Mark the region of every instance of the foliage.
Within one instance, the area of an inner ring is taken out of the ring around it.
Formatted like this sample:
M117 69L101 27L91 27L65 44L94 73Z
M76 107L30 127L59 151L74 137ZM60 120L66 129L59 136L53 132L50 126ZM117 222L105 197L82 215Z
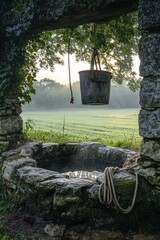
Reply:
M138 39L137 20L137 14L133 13L121 17L111 21L107 24L96 24L96 36L94 33L92 26L94 24L87 24L76 28L71 30L67 29L57 30L56 33L59 37L59 43L61 46L67 44L70 35L71 37L71 47L70 52L75 54L77 61L86 61L90 63L91 60L92 48L96 47L99 52L100 56L101 63L105 69L112 72L113 76L113 80L119 84L127 84L131 90L136 91L139 87L139 79L136 79L136 74L132 71L133 63L133 56L137 54Z
M0 239L3 240L17 240L13 238L10 238L8 235L4 234L0 234Z
M35 124L33 120L29 119L27 119L27 121L25 123L25 131L28 132L32 130L33 130Z
M30 139L31 141L35 141L52 142L60 143L69 142L90 142L88 141L95 142L100 142L107 146L125 148L129 149L130 148L139 148L140 146L140 140L135 138L134 136L132 137L128 137L128 139L125 135L124 138L120 140L114 139L116 140L111 139L107 139L99 137L95 138L91 138L84 135L85 136L82 135L78 137L74 135L70 134L64 134L59 132L59 133L51 131L37 130L33 130L29 132L26 132L25 128L24 131L26 133L27 139Z
M16 236L12 237L9 236L5 233L0 233L0 239L3 240L26 240L30 239L35 240L46 240L49 238L41 237L33 237L31 238L22 234L14 235Z
M36 75L39 69L43 67L43 68L47 68L50 67L50 70L54 71L54 68L55 64L63 64L63 62L60 57L60 50L58 53L57 49L58 41L56 41L55 37L54 39L51 32L45 32L47 33L42 33L39 35L27 41L27 43L25 47L25 59L23 64L21 67L19 72L22 80L21 79L19 87L20 91L20 96L22 100L22 103L28 102L31 100L30 93L34 94L35 92L34 83L36 80Z
M135 90L139 87L139 80L135 78L135 73L131 71L133 62L132 58L137 52L137 42L138 38L137 27L137 14L133 13L121 17L104 24L97 25L97 29L96 40L94 40L93 32L91 28L91 24L87 24L73 29L67 29L57 30L53 32L45 32L38 34L27 34L31 26L37 11L43 12L44 5L39 6L39 1L27 0L28 1L20 0L21 1L14 0L12 1L2 1L2 8L0 8L0 23L4 23L8 16L8 12L16 16L17 23L9 25L4 28L1 28L0 35L4 36L2 40L1 57L0 64L1 69L0 72L0 92L2 96L4 89L10 85L13 80L18 82L19 91L19 95L22 100L22 104L31 100L30 94L35 93L35 90L33 86L36 79L36 75L41 67L46 68L50 67L53 72L56 63L61 64L63 63L61 57L68 52L68 43L71 38L71 47L70 52L75 53L77 61L84 60L90 62L90 57L93 45L95 45L99 51L101 58L101 63L104 67L106 69L112 72L114 76L114 81L120 84L124 83L128 85L130 89ZM96 6L94 1L85 1L81 3L81 1L68 1L69 6L65 5L69 12L74 4L75 10L79 4L82 8ZM97 1L97 5L103 4L103 1ZM54 13L56 18L58 13Z

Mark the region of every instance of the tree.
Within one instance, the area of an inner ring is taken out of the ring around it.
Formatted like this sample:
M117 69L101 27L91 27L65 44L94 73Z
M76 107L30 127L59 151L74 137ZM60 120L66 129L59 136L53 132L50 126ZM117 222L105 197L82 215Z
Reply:
M39 81L35 82L33 87L36 89L37 94L32 96L32 101L30 105L27 107L26 105L25 109L30 108L30 109L47 110L56 109L60 107L67 107L67 103L69 106L69 89L65 86L58 83L53 80L46 78L45 78Z
M139 79L136 79L136 73L132 71L133 63L133 56L137 55L137 49L139 37L138 38L137 21L137 13L132 13L113 20L106 24L97 24L96 28L96 37L94 34L91 24L87 24L79 27L75 29L61 30L57 31L59 38L59 45L65 45L71 39L71 45L70 52L75 54L77 61L81 60L84 61L90 62L91 60L92 47L95 45L99 52L100 56L101 63L105 69L112 72L114 82L121 84L125 83L131 90L136 91L139 86Z
M29 39L26 45L25 60L21 72L23 76L20 84L21 98L25 101L30 101L30 93L34 93L33 84L36 78L36 74L41 67L46 68L50 67L53 72L55 64L63 64L61 57L69 52L75 54L77 61L84 61L90 62L93 44L99 51L101 63L105 69L112 72L113 76L113 81L119 84L125 83L130 89L134 91L138 89L139 85L139 79L136 79L136 74L132 71L133 61L133 56L137 54L138 31L137 28L137 13L132 13L113 20L106 24L97 24L96 40L90 24L83 25L73 29L63 29L52 32L45 32L39 35L35 38ZM26 81L22 81L25 77Z

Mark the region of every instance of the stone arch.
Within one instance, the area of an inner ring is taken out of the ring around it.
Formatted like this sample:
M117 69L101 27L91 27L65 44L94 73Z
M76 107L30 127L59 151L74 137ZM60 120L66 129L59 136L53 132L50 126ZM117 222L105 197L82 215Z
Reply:
M144 164L152 164L149 162L156 162L160 161L159 155L160 143L160 98L159 96L160 82L159 78L160 74L160 52L159 48L160 38L160 19L159 15L160 5L158 0L147 0L131 1L127 0L97 1L90 0L78 1L64 1L60 0L52 1L46 1L45 4L40 0L28 0L28 2L22 2L21 8L17 10L16 1L11 3L3 3L0 9L1 19L1 29L0 33L2 46L1 51L0 63L1 67L0 74L0 110L0 140L12 142L21 138L22 132L22 122L18 114L21 112L19 103L17 99L18 95L16 85L19 80L17 73L19 68L23 61L23 40L24 36L33 34L44 30L55 29L63 27L71 27L76 25L94 21L101 22L109 20L125 13L133 11L138 8L139 14L139 26L142 36L140 43L139 52L141 61L140 74L144 78L141 85L140 100L142 108L139 117L139 124L140 134L144 139L141 149L141 158L145 163L148 159L151 161ZM14 95L8 93L8 91L13 92L14 88ZM18 61L13 61L14 58Z
M1 152L8 146L8 142L14 142L20 140L22 132L22 122L19 116L20 112L20 104L18 100L18 96L16 84L18 81L17 69L19 68L19 64L13 64L12 58L22 57L20 63L23 63L23 36L37 33L42 30L53 29L64 27L70 27L76 24L80 24L95 21L103 22L127 12L138 9L139 15L139 26L142 37L139 46L139 53L141 61L140 74L143 78L141 85L140 96L140 103L142 107L139 117L139 124L140 134L143 138L141 149L139 162L141 166L139 173L143 178L141 189L143 189L144 196L140 196L145 199L147 203L151 203L155 213L159 214L160 182L160 92L160 14L160 5L159 0L141 0L137 1L125 0L117 0L95 1L91 0L77 1L47 0L44 5L42 0L28 0L27 4L30 3L30 6L27 11L27 26L22 20L23 11L19 11L17 15L10 6L3 3L0 9L0 16L4 16L0 18L1 28L0 33L1 39L0 60L0 114L0 139L2 147ZM145 181L147 179L147 185ZM149 186L147 191L147 186Z
M18 98L18 94L17 83L21 80L19 74L19 70L23 64L24 58L24 47L27 40L34 34L47 30L51 30L69 27L74 27L78 25L95 21L100 22L108 21L125 13L131 12L137 9L137 1L132 2L127 0L99 1L86 0L82 2L83 1L48 1L44 3L40 0L32 1L34 0L28 0L28 2L24 1L19 5L15 2L3 4L0 13L4 17L0 19L2 28L1 27L0 35L4 46L1 50L0 65L1 65L0 86L1 97L0 95L1 107L0 132L0 141L8 141L10 143L20 140L22 136L22 121L19 115L21 110ZM8 91L12 92L8 95Z

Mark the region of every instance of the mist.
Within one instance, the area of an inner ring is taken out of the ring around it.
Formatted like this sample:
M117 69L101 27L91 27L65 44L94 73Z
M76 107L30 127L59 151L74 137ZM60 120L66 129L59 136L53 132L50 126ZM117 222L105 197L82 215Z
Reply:
M36 90L36 94L32 96L32 100L29 104L25 104L23 107L23 111L52 111L53 109L74 108L85 108L89 106L82 105L81 102L80 86L79 82L74 82L72 85L73 92L74 98L74 103L70 105L70 99L71 99L69 86L67 85L63 85L51 79L45 78L41 80L36 82L35 82L34 86ZM97 107L100 108L108 108L112 109L129 108L139 108L139 92L133 92L127 87L123 85L112 85L111 87L110 100L110 104L108 105L102 105ZM92 108L94 107L93 105Z

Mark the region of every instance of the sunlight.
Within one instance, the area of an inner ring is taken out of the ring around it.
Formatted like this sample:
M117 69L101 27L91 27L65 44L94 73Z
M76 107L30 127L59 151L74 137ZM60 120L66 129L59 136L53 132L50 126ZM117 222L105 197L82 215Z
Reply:
M67 56L66 54L63 58L64 62L64 65L55 64L55 70L56 71L52 72L48 69L42 69L38 72L37 77L37 79L38 81L44 78L47 78L52 79L64 85L68 84L68 67L67 60ZM84 70L89 70L90 68L90 64L86 62L76 62L75 56L73 55L70 56L71 66L71 74L72 82L73 82L79 81L79 76L78 72ZM137 74L138 77L139 75L139 67L140 61L138 56L136 56L132 59L134 59L134 65L133 69Z
M52 72L48 69L42 69L38 72L37 76L37 80L40 80L44 78L49 78L55 80L55 81L65 85L69 83L68 80L68 67L67 60L67 56L66 54L63 58L64 61L64 65L60 65L56 64L55 66L55 70L56 71ZM74 54L70 56L71 68L71 74L72 82L80 81L79 80L79 76L78 72L83 70L87 70L90 69L90 65L86 62L76 62Z

